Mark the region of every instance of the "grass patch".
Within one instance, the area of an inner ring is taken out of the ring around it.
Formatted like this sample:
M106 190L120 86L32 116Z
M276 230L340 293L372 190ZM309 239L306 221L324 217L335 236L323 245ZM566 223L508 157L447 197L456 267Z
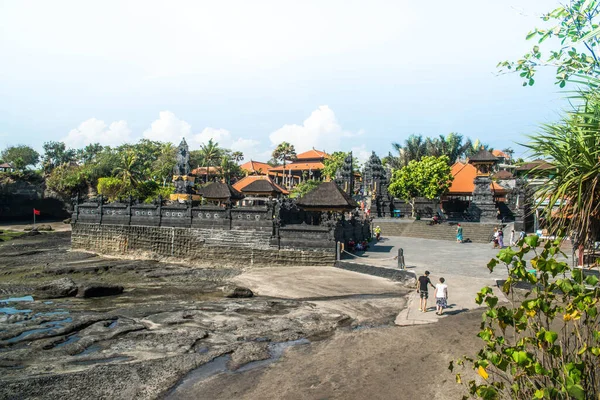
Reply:
M5 231L2 233L0 233L0 239L3 241L8 241L19 237L27 233L25 232L9 231Z

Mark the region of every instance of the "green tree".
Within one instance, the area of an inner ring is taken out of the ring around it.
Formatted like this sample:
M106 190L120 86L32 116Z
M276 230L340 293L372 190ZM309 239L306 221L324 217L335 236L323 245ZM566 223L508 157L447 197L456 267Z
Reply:
M553 233L557 233L561 230L572 233L579 245L591 245L600 235L600 94L594 85L590 90L580 94L581 104L557 123L544 125L541 132L529 137L530 141L525 145L534 157L548 160L555 167L547 182L537 193L538 200L545 203L545 217Z
M76 151L73 149L67 149L65 143L61 142L50 141L43 144L44 154L42 161L44 173L49 173L55 168L61 165L69 163L76 160Z
M425 140L422 135L410 135L403 145L399 143L392 143L392 146L398 154L396 160L390 160L391 166L393 168L400 168L408 165L412 161L420 161L422 157L427 156L427 145Z
M281 161L283 166L283 176L285 181L285 171L286 161L294 161L297 157L296 151L294 146L289 143L284 141L279 144L272 153L272 157L274 160Z
M235 151L231 153L231 158L233 162L237 163L241 162L244 158L244 156L243 152L239 151Z
M128 191L130 187L121 179L114 177L106 177L98 179L97 192L104 196L110 201L116 201L120 197L124 196Z
M67 164L62 164L55 168L53 168L51 172L46 175L45 183L47 188L57 193L66 197L69 197L75 194L75 193L85 191L89 177L89 170L82 166Z
M123 184L124 190L129 190L134 189L137 185L139 181L138 177L138 173L135 168L136 164L138 158L133 150L128 150L121 152L118 165L115 169L116 177L120 179Z
M448 190L453 179L447 156L436 157L430 156L425 156L420 161L412 160L404 167L393 172L391 182L388 188L389 193L398 198L404 199L410 203L412 210L412 216L415 217L415 201L417 197L424 197L430 199L437 199Z
M173 144L169 143L162 143L159 154L153 162L151 166L151 175L152 179L156 179L162 182L165 187L167 182L167 181L171 179L173 173L173 169L176 163L176 154L177 148Z
M570 78L575 75L585 75L595 77L599 75L600 62L598 58L597 50L600 43L600 31L598 17L600 10L600 3L596 0L569 0L557 8L541 17L548 26L537 28L527 34L526 40L536 40L536 45L518 61L503 61L498 64L501 72L517 72L523 80L523 86L535 84L534 76L540 67L550 67L556 69L556 83L563 87ZM554 43L547 52L543 53L542 47L547 39Z
M425 141L427 155L436 157L447 156L451 165L456 162L459 158L463 157L468 150L472 147L472 143L468 138L466 142L463 142L463 136L456 133L451 133L446 136L441 135L437 138L426 138Z
M319 181L307 180L305 181L300 183L295 186L290 193L290 197L292 198L296 198L301 197L312 191L322 183L322 182Z
M1 154L3 161L9 163L15 168L22 171L26 169L28 166L37 164L40 158L39 153L32 148L28 146L24 145L19 145L15 146L10 146L3 150Z
M465 382L472 397L484 399L598 399L600 395L600 327L598 307L600 303L600 289L597 276L591 275L585 277L583 270L569 267L561 248L561 238L547 242L540 249L537 235L531 235L520 241L518 250L507 248L500 251L497 256L487 264L490 271L503 264L509 274L501 289L510 301L501 304L491 287L485 287L477 294L476 303L485 307L481 329L478 335L483 341L483 347L475 357L465 357L456 362L460 366L468 365L484 379ZM516 288L527 283L532 288L526 291ZM463 383L460 371L456 376L457 383ZM533 252L533 257L528 263L526 255ZM455 363L451 362L449 368L454 371Z
M98 143L93 143L95 144L90 144L86 146L82 149L76 150L76 158L79 164L84 164L89 163L95 160L98 154L99 154L103 151L104 147Z
M466 149L465 154L466 157L470 157L474 155L483 149L490 152L494 149L491 146L482 142L478 139L477 139L473 142L472 142L470 147Z
M340 151L336 151L327 158L323 161L324 167L321 173L327 178L332 180L335 176L337 171L343 166L345 158L347 157L349 153Z
M208 183L209 175L209 171L210 167L216 166L220 162L222 158L223 153L222 149L218 146L218 142L214 142L211 138L206 144L202 144L200 150L201 161L201 165L206 168L206 177L205 182Z

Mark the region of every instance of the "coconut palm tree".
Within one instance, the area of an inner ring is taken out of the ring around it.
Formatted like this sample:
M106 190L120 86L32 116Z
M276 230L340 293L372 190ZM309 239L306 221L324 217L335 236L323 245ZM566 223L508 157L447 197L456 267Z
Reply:
M202 166L206 168L206 177L205 182L209 183L208 182L209 176L209 170L211 166L216 166L221 160L223 151L218 147L218 142L214 142L212 138L205 144L202 144L200 150L200 155L202 162Z
M392 143L393 148L397 151L398 155L398 159L396 163L399 167L406 166L410 161L414 160L419 161L422 157L427 155L427 144L422 135L410 135L405 141L404 145L397 143Z
M134 168L136 167L137 157L133 150L126 150L121 153L119 159L119 165L115 169L116 176L123 182L123 186L128 190L130 190L136 187L138 183L138 171Z
M240 151L234 151L231 155L231 160L237 163L238 163L244 159L244 154Z
M274 159L282 162L283 166L283 178L285 182L285 171L286 161L292 161L296 159L297 155L295 149L293 145L287 142L281 142L272 153L273 160Z

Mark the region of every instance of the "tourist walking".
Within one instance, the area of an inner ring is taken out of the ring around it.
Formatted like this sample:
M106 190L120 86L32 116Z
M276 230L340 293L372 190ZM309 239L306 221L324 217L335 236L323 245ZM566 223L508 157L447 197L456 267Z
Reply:
M442 315L444 310L447 306L448 291L448 287L445 283L445 278L441 277L438 284L435 285L434 296L436 300L436 304L437 308L436 313L438 315Z
M498 231L498 245L500 249L504 248L503 235L503 231L504 230L500 229Z
M456 235L456 239L457 243L462 243L463 241L463 229L460 223L458 223L457 226L457 231L456 229L457 234Z
M498 228L496 227L494 228L493 241L493 248L497 248L498 246Z
M516 245L515 236L515 232L513 228L511 231L509 243L509 246L513 246Z
M435 288L431 281L429 277L430 273L429 271L425 271L423 275L418 278L417 285L417 291L420 296L420 305L419 310L423 312L427 312L428 287L428 285Z
M376 240L379 241L380 239L381 232L381 228L378 226L377 225L374 229L374 232L376 236Z

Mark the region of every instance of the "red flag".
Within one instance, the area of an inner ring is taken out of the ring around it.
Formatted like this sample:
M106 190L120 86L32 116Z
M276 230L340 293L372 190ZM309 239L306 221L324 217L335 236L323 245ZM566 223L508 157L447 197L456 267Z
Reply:
M41 214L40 211L34 208L33 211L34 215L39 215Z

